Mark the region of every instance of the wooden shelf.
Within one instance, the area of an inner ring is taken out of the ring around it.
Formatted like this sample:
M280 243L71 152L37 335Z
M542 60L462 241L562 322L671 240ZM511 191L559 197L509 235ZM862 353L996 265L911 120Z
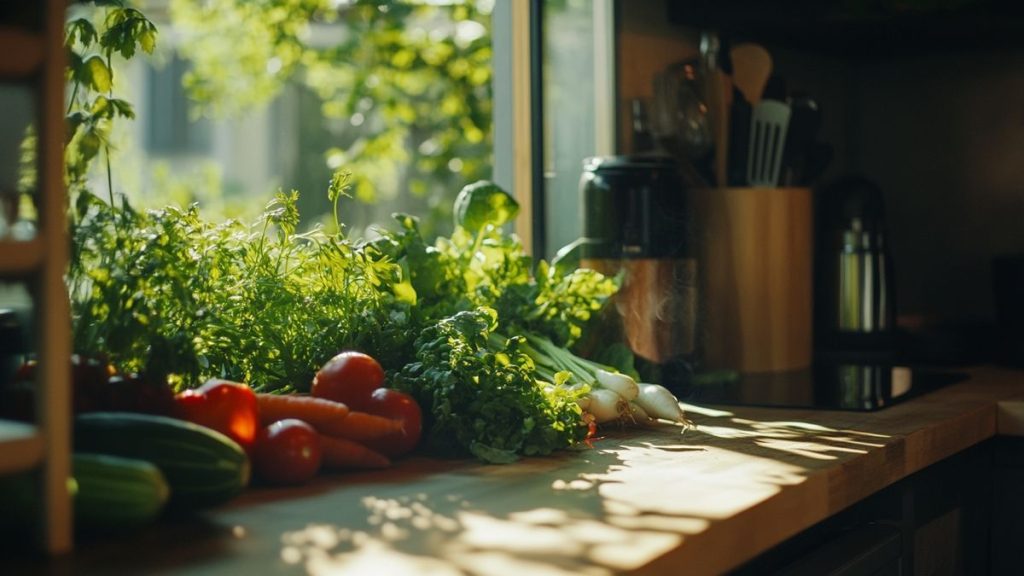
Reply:
M37 270L43 261L44 249L44 244L41 237L26 241L0 240L0 277L21 276Z
M0 53L4 56L0 61L0 77L7 78L15 78L27 76L39 71L44 60L44 39L42 35L7 27L0 27Z
M0 420L0 475L24 471L34 468L41 462L44 452L43 438L38 433L35 427L27 424L5 420Z
M66 48L64 44L64 25L68 0L43 0L35 2L8 2L0 11L0 81L20 82L32 91L36 110L38 142L38 177L34 197L41 225L37 238L25 241L0 240L0 279L26 281L34 303L34 351L39 363L39 373L36 381L37 427L0 420L0 473L27 470L36 471L36 486L41 498L35 531L41 549L54 554L68 552L73 546L71 497L67 486L71 471L71 449L70 346L68 296L64 281L69 249L66 225L67 199L63 181L65 125ZM7 138L20 140L21 134L5 134ZM0 114L19 114L14 110L0 110Z

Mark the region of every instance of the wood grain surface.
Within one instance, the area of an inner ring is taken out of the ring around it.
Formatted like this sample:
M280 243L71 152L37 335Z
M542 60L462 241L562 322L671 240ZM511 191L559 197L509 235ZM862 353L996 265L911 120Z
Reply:
M874 413L687 406L696 430L667 426L641 430L613 430L591 447L502 466L421 458L408 459L385 471L327 476L295 489L252 489L229 506L193 518L173 518L132 534L86 539L75 554L43 563L5 554L5 564L19 573L87 574L100 573L222 574L531 574L716 574L728 570L899 479L996 434L1000 402L1024 397L1024 372L979 367L968 380Z
M746 373L780 372L805 368L810 365L812 349L812 265L811 194L808 188L725 188L700 191L697 197L703 252L701 262L704 281L702 297L706 307L704 332L708 368L727 368Z

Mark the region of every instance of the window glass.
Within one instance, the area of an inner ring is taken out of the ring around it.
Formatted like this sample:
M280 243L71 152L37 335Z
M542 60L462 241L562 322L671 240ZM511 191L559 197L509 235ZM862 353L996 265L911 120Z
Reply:
M35 235L35 212L34 195L37 183L37 142L34 118L36 114L33 91L30 85L12 84L0 84L0 110L7 112L0 115L0 240L27 240Z
M145 106L147 111L144 128L146 135L145 150L153 156L183 154L208 154L211 150L211 122L203 117L193 118L189 116L189 102L181 87L184 76L188 68L187 62L177 55L172 55L169 61L160 66L146 65L143 82L146 94Z
M595 19L595 8L602 0L546 0L543 4L542 22L544 151L544 205L546 225L545 254L549 258L561 247L580 237L582 224L580 212L578 186L584 158L597 154L600 147L597 120L606 110L600 110L600 90L608 89L597 85L596 71L603 43L612 41L603 34L600 22Z
M109 186L142 207L198 201L205 215L249 217L259 212L278 188L300 190L299 208L306 224L333 225L326 188L335 170L351 171L350 198L342 199L342 221L351 237L366 236L374 223L389 225L392 212L404 212L418 216L427 235L451 231L451 203L462 185L491 176L492 152L491 0L147 0L135 4L158 29L153 53L110 59L114 96L131 103L137 116L134 122L118 121L110 137L112 178L108 178L101 153L88 176L89 188L106 198ZM102 23L106 8L89 4L70 9L69 22L79 17Z

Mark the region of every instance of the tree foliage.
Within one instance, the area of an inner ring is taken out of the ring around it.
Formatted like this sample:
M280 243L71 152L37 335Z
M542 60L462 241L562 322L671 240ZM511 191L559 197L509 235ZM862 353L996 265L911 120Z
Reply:
M267 102L292 83L316 96L327 130L317 172L326 176L342 166L352 171L353 200L368 204L399 194L409 194L401 210L425 215L424 228L443 232L450 228L450 210L454 194L463 184L490 176L492 133L490 2L470 0L445 4L389 0L172 0L170 13L175 27L183 34L177 50L193 65L184 82L198 114L224 116Z
M68 51L67 77L71 90L66 117L69 140L65 149L65 178L70 191L74 193L85 188L90 167L103 151L106 156L106 169L111 203L113 198L109 137L113 121L117 118L134 118L134 111L129 101L115 97L114 54L127 59L133 57L138 49L151 54L157 41L157 27L139 10L126 6L119 0L95 0L81 4L65 25L65 46Z

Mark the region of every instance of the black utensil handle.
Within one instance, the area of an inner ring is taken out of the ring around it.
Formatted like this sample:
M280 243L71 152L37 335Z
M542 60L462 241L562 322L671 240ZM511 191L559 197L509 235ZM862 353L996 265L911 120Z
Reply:
M747 168L749 149L750 131L752 108L741 92L734 88L733 93L733 100L730 111L727 172L729 186L747 186Z

